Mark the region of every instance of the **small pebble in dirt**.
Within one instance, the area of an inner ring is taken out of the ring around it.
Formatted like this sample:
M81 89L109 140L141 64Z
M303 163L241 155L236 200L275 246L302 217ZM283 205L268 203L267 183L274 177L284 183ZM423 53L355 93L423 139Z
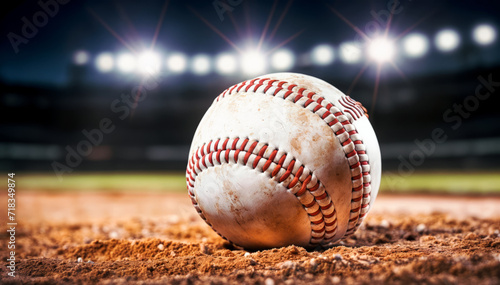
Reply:
M252 258L250 258L249 261L250 265L255 265L258 263Z
M265 281L265 285L274 285L275 283L276 282L272 279L271 278L267 278Z
M387 220L382 220L380 224L381 227L385 228L389 228L390 224Z
M296 264L294 262L290 261L286 261L281 264L281 268L284 269L291 268L291 269L295 268Z
M337 284L341 282L341 280L339 276L335 276L331 277L331 282L335 284Z
M417 224L416 231L420 233L424 232L427 228L425 224L419 224L418 226Z
M478 236L474 233L468 233L465 237L464 239L467 240L474 240L478 238Z
M113 231L109 233L109 237L112 239L117 239L119 238L119 234L115 231Z
M244 257L249 257L251 254L248 252L247 251L244 255Z
M315 258L312 258L309 262L312 267L316 267L318 264Z
M87 263L89 264L93 264L96 263L90 260L88 260Z
M200 251L204 254L209 254L209 251L207 246L203 243L201 244L200 245Z
M83 262L83 258L79 257L78 256L77 261L78 263L82 263Z
M167 219L168 223L172 224L176 224L179 223L180 219L179 216L175 215L171 215L167 216Z
M159 247L157 248L162 251L166 248L165 247L164 245L160 243L157 247Z
M341 255L339 254L334 254L333 258L337 261L341 261L343 259Z

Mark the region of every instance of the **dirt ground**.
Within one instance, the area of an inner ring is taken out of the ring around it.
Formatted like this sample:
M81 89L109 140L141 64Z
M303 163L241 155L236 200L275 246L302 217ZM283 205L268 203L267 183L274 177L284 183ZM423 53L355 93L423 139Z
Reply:
M27 192L18 194L16 207L18 225L16 229L16 277L8 277L6 265L0 268L0 283L43 283L164 284L363 284L500 284L500 197L433 196L381 195L358 233L332 248L308 250L296 246L253 252L236 248L216 235L197 215L186 194L48 194ZM1 248L0 255L4 265L9 254L6 244L8 236L5 228L7 215L2 214ZM7 213L6 203L1 202L0 213Z

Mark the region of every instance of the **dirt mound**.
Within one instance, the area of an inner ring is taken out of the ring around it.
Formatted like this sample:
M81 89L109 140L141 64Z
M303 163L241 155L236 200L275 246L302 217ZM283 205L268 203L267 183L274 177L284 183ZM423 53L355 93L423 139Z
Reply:
M6 266L1 267L1 283L50 283L85 284L91 283L130 284L208 284L346 284L500 284L500 218L473 218L462 219L440 213L400 215L373 213L356 234L342 241L335 247L310 250L295 246L250 252L235 247L218 236L196 216L178 216L172 215L154 219L134 218L117 221L107 219L100 222L58 223L24 223L17 233L16 247L17 265L16 278L7 277ZM0 256L4 261L9 253L3 246Z

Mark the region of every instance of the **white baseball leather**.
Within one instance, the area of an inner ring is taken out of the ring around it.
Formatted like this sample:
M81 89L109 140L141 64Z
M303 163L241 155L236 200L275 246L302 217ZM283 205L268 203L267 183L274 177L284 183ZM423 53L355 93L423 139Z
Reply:
M357 103L326 82L310 76L292 73L277 73L263 76L237 84L227 89L215 100L202 119L194 135L186 174L189 194L198 213L217 233L237 245L254 249L284 246L292 244L307 247L331 244L357 229L376 197L380 183L381 169L380 152L376 136L367 117Z

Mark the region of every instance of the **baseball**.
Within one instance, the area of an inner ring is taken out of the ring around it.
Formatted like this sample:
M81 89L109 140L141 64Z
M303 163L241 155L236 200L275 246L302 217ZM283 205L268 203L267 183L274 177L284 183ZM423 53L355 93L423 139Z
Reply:
M365 109L360 104L325 81L307 75L292 73L274 73L245 81L228 88L217 97L202 119L194 135L190 150L186 174L188 191L195 209L204 220L220 235L236 245L250 249L260 249L293 245L307 247L328 246L348 235L353 234L361 224L377 196L381 177L381 162L379 146Z

